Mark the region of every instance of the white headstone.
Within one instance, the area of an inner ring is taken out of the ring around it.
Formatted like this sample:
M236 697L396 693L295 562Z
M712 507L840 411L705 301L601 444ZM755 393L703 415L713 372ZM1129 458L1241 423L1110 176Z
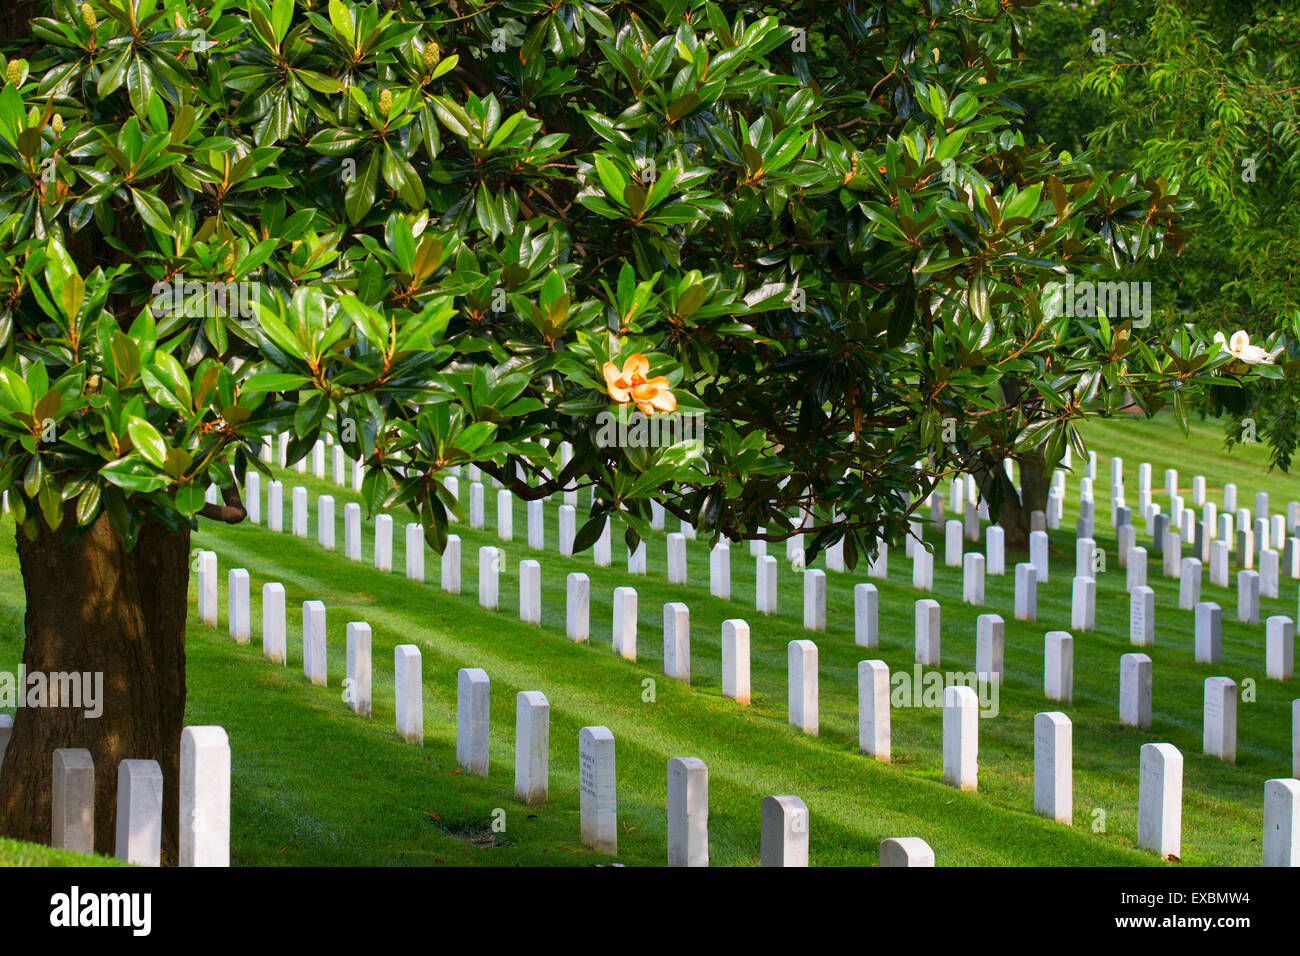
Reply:
M417 523L407 523L405 527L405 545L404 550L406 579L424 582L424 569L425 547L423 527Z
M1141 547L1132 547L1127 554L1127 589L1131 592L1134 588L1146 585L1147 577L1147 551Z
M615 740L610 730L602 725L581 728L579 735L580 805L581 843L598 852L612 855L617 853L617 818L615 772Z
M1120 661L1120 686L1119 717L1122 724L1143 729L1151 727L1153 672L1152 660L1148 655L1134 652L1122 655Z
M1026 563L1018 563L1015 569L1014 613L1017 620L1023 620L1032 621L1036 620L1037 574L1032 564Z
M925 666L939 666L941 652L941 611L939 602L932 599L921 599L915 603L915 661Z
M1221 658L1222 639L1221 634L1222 618L1220 605L1213 602L1198 602L1194 609L1194 653L1196 662L1209 663L1218 663Z
M855 624L855 644L864 647L877 647L879 642L878 607L878 594L876 586L868 583L858 583L854 588Z
M1088 577L1094 574L1094 555L1096 551L1096 540L1087 536L1076 540L1076 562L1075 577L1081 576Z
M1044 694L1049 699L1063 702L1068 704L1072 702L1073 676L1073 637L1066 631L1049 631L1045 637Z
M179 811L179 866L184 867L228 867L230 863L231 750L227 733L221 726L190 726L183 729L180 746Z
M963 557L963 601L974 606L984 606L984 587L985 557L977 553L969 553Z
M687 584L686 553L686 536L678 531L667 535L667 556L668 578L669 584ZM775 565L775 558L771 559Z
M792 640L787 645L788 673L788 721L809 736L817 736L819 728L818 707L818 651L814 642L807 640Z
M215 627L218 621L218 584L217 580L218 564L216 552L202 549L198 554L198 572L197 576L198 610L201 621L205 624Z
M1294 623L1291 618L1279 615L1269 617L1266 622L1266 674L1268 678L1283 681L1290 681L1294 674Z
M1167 743L1147 743L1141 747L1140 768L1138 839L1139 848L1157 853L1163 858L1181 856L1181 824L1183 757L1176 747Z
M246 475L246 486L244 498L248 520L253 524L259 524L261 519L260 510L261 505L260 492L260 474L250 467Z
M690 643L689 610L686 604L678 602L669 602L663 606L664 632L664 671L667 676L690 683Z
M61 748L53 750L53 761L51 807L51 846L84 854L94 854L94 768L92 755L88 749Z
M1199 601L1202 572L1202 562L1196 558L1186 558L1182 560L1179 578L1179 609L1192 610Z
M471 528L481 529L485 526L485 512L484 487L482 483L477 481L470 484L470 494L469 523Z
M528 805L543 805L547 803L549 788L549 702L541 691L524 691L516 695L515 798Z
M1048 554L1049 540L1046 531L1039 531L1030 533L1030 562L1033 566L1037 574L1037 583L1044 584L1049 582L1048 570L1049 558Z
M1238 529L1236 544L1236 563L1239 568L1250 569L1254 567L1255 537L1254 532L1244 527Z
M320 495L317 500L317 530L318 544L328 550L333 550L335 546L335 521L334 498L329 495Z
M586 642L590 638L590 582L587 574L576 572L568 574L566 581L566 635L575 642Z
M479 602L482 607L491 610L496 610L498 603L499 579L499 571L502 551L494 546L484 546L479 548Z
M722 644L721 648L722 664L722 695L743 705L750 704L750 636L748 623L740 619L727 619L722 622L721 631Z
M999 525L990 525L986 530L985 536L986 540L986 574L999 576L1005 574L1004 539L1004 531Z
M497 529L498 537L503 541L512 541L513 531L513 493L507 489L502 489L497 492Z
M1044 712L1036 715L1034 721L1034 804L1036 813L1067 825L1073 824L1072 768L1072 723L1062 712Z
M808 867L809 827L809 817L807 808L803 801L796 796L764 796L761 806L761 824L760 865L764 867Z
M392 571L392 545L393 517L388 514L378 514L375 520L374 545L374 566L380 571Z
M645 540L640 540L635 549L629 549L628 554L628 573L644 575L646 572L646 549Z
M1130 643L1135 646L1154 646L1154 591L1151 587L1140 586L1133 589L1130 595Z
M394 679L396 722L396 732L406 743L423 746L422 661L418 645L397 645L394 649Z
M283 532L283 504L282 483L278 480L272 479L267 482L267 529L274 532Z
M977 617L976 671L978 678L993 684L1002 684L1004 671L1005 622L999 614L982 614Z
M1237 714L1237 684L1228 677L1212 677L1205 680L1204 689L1203 752L1231 763L1236 763Z
M613 615L612 640L614 652L629 660L636 660L636 651L638 608L638 597L634 587L616 587L613 593Z
M977 790L977 778L979 702L975 690L965 685L954 685L944 688L942 725L943 733L943 781L948 785L971 791Z
M960 567L962 562L963 546L963 527L961 521L951 520L945 524L945 565L951 567Z
M521 620L527 623L541 625L541 576L540 563L534 559L525 559L519 563L519 615Z
M729 544L724 540L720 540L710 551L710 594L728 601L730 597L730 561Z
M346 663L345 700L354 712L363 716L370 716L372 712L372 635L370 626L363 622L349 622L346 626Z
M576 510L574 506L565 504L560 506L558 513L558 527L559 553L564 556L573 555L576 532Z
M913 588L930 592L933 588L933 553L918 543L913 553L913 571L912 580Z
M440 562L440 583L443 590L452 594L459 594L461 587L461 542L458 535L448 534Z
M934 867L935 863L934 851L923 839L914 837L884 839L880 845L880 867Z
M482 668L462 668L458 672L457 693L457 763L471 774L488 777L489 762L490 680Z
M1266 781L1264 800L1262 865L1266 867L1300 867L1300 780L1279 778Z
M593 564L598 567L609 567L612 562L611 527L610 520L606 518L599 536L593 545Z
M671 758L667 763L667 863L669 867L707 867L709 862L708 833L708 773L706 764L698 758Z
M777 584L778 568L775 556L763 555L756 558L756 610L765 614L775 614L777 610L778 591Z
M888 665L883 660L863 660L858 666L859 740L860 751L883 762L891 762L890 698L890 677Z
M334 445L332 452L332 479L334 484L338 486L343 486L346 480L345 453L342 445Z
M1242 570L1238 572L1237 583L1238 599L1237 612L1237 618L1239 622L1248 623L1258 626L1260 599L1259 576L1258 572L1251 570Z
M526 506L528 535L528 543L530 548L537 550L543 550L545 537L544 520L544 502L540 499L528 501Z
M1279 598L1280 576L1280 554L1275 550L1267 549L1260 552L1259 585L1261 597L1275 599Z
M308 537L308 492L306 488L301 486L295 486L292 490L291 496L292 502L292 534L297 537L304 538Z
M1227 541L1215 540L1210 542L1210 571L1209 578L1212 585L1223 587L1229 587L1229 554Z
M344 546L345 556L352 561L361 561L361 513L359 504L350 502L344 505Z
M826 579L825 572L819 569L808 569L803 572L804 594L804 626L805 630L824 631L826 627Z
M250 643L251 631L250 579L247 569L232 569L228 575L229 634L239 643L244 644Z
M285 589L281 583L266 583L262 590L262 608L263 622L262 626L263 652L265 657L275 663L286 664L287 653Z
M1095 629L1096 579L1089 574L1088 576L1077 576L1073 579L1071 625L1076 630L1087 632Z
M314 685L327 686L326 654L326 610L323 602L317 600L302 602L302 627L304 674Z
M115 857L120 860L142 866L156 867L161 865L161 843L164 781L160 765L156 760L129 759L119 762L117 782Z

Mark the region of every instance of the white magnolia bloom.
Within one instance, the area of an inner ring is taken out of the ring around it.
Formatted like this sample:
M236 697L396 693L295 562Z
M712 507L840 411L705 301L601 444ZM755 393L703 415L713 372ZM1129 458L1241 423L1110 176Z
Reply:
M1276 358L1282 351L1282 345L1270 353L1261 347L1250 344L1248 333L1243 330L1238 330L1227 340L1222 332L1215 333L1214 341L1220 345L1221 350L1228 352L1241 362L1251 365L1272 364Z

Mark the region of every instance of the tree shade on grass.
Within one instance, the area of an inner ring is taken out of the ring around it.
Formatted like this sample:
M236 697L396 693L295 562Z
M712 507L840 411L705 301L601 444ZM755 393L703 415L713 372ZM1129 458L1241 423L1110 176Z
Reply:
M235 864L405 864L542 865L604 862L578 841L577 735L583 725L606 724L616 737L620 863L665 863L665 764L671 756L698 756L709 766L710 852L714 865L753 865L758 859L760 799L767 794L797 793L810 808L813 864L873 865L881 838L918 835L934 846L939 865L1144 865L1159 861L1135 849L1139 747L1152 740L1173 742L1186 757L1182 863L1196 865L1258 865L1263 781L1290 772L1290 706L1300 687L1264 679L1263 630L1235 622L1235 594L1203 582L1202 597L1224 606L1223 663L1211 666L1192 661L1192 612L1177 610L1177 582L1162 578L1155 560L1147 577L1157 600L1153 726L1149 732L1118 725L1118 657L1128 651L1128 602L1104 508L1099 506L1098 544L1108 550L1107 571L1099 576L1096 632L1075 634L1074 705L1063 707L1074 723L1074 820L1071 829L1033 815L1033 714L1063 708L1042 695L1043 634L1069 627L1073 534L1053 531L1053 578L1040 588L1037 623L1017 622L1010 613L1012 576L988 577L985 608L962 605L960 571L937 564L934 595L914 591L902 549L890 554L890 581L879 581L882 647L871 651L853 645L852 588L864 575L828 573L827 633L804 632L800 580L782 559L780 613L768 618L753 612L753 561L743 547L732 548L732 601L708 596L707 540L688 542L690 585L667 585L663 535L648 542L648 576L626 576L621 552L610 569L592 567L590 551L571 558L540 552L458 524L464 557L462 595L445 595L437 585L437 556L426 556L426 585L404 580L403 534L395 534L394 574L373 569L369 524L361 564L321 549L310 539L271 534L264 525L204 526L195 542L220 554L218 628L190 619L187 723L221 723L230 733L234 758L232 847ZM976 615L996 611L1006 620L1006 677L997 718L980 720L979 793L961 794L941 783L941 713L932 708L893 708L893 765L882 765L856 753L856 663L875 656L911 673L914 601L926 595L943 602L943 671L973 671ZM1245 495L1267 489L1277 510L1294 491L1290 480L1263 472L1258 446L1215 455L1212 425L1185 442L1173 426L1114 423L1092 430L1100 478L1108 474L1110 453L1122 453L1133 499L1139 458L1152 461L1157 488L1165 467L1179 467L1182 486L1204 472L1213 498L1227 477ZM541 689L551 702L551 787L548 807L528 808L513 799L514 695ZM491 772L486 780L456 771L455 686L459 667L484 667L492 680ZM1235 767L1201 755L1201 687L1206 676L1256 680L1258 700L1239 704L1239 752ZM786 643L807 636L818 644L820 660L820 737L804 737L786 724ZM425 747L405 746L393 734L392 648L414 642L423 653ZM374 632L374 717L359 719L342 702L344 628L349 620L367 620ZM753 704L744 708L720 696L720 624L732 616L751 623ZM323 599L328 609L329 689L313 688L302 676L297 610L304 599ZM692 679L689 687L662 676L661 605L683 600L691 607ZM260 584L281 581L287 591L289 662L281 669L260 657ZM638 663L622 661L609 648L612 589L632 584L639 593ZM247 567L253 578L253 644L241 647L228 638L224 578L232 567ZM564 638L564 576L576 569L592 577L591 645L576 645ZM517 620L517 562L532 556L542 561L542 627ZM479 609L475 585L477 548L503 546L500 611ZM20 618L14 557L0 560L0 613L10 626ZM1295 613L1295 589L1284 581L1281 601L1263 600L1260 616ZM351 492L287 471L282 480L349 501ZM0 668L16 664L19 646L10 636L0 643ZM1078 480L1072 476L1065 526L1072 527ZM495 809L505 810L505 832L490 827ZM516 503L515 528L524 528L524 505ZM654 702L645 701L645 680L654 680ZM555 507L547 504L548 530L554 531Z

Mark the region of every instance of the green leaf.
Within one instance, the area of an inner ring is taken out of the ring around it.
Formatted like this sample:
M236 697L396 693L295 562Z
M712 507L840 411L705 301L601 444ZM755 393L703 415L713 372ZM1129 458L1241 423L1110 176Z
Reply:
M158 468L162 468L166 457L167 449L166 442L153 425L143 418L131 417L128 421L127 431L135 447L148 462Z

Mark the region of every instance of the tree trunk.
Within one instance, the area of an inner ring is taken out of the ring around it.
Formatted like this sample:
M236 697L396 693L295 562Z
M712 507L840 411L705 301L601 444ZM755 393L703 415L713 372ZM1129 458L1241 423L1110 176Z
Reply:
M185 630L189 569L190 529L171 531L157 524L145 524L134 548L128 552L103 513L87 531L66 544L62 530L52 533L45 527L34 542L19 529L17 545L26 598L24 666L28 675L71 671L102 675L102 714L95 718L68 706L22 707L16 711L12 736L0 774L0 833L41 844L51 841L52 752L57 748L88 748L95 763L95 848L108 856L114 853L117 770L122 759L156 759L164 775L162 859L167 864L177 860L179 749L185 706Z

